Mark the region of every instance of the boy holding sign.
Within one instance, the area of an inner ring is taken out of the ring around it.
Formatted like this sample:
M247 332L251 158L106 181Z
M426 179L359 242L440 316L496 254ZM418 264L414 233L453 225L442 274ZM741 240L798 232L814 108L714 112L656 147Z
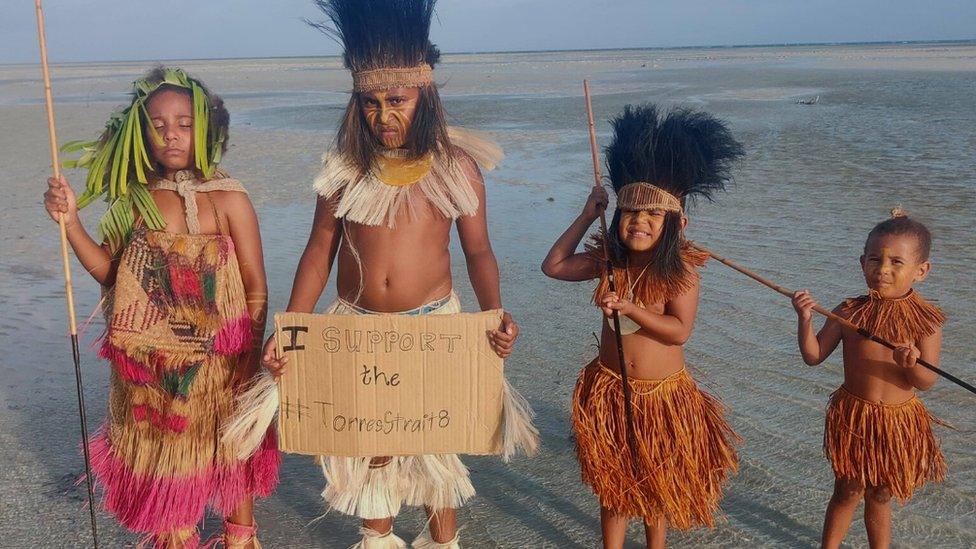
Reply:
M317 3L333 23L312 24L343 43L345 64L353 73L354 89L332 149L325 154L323 169L314 182L318 197L312 231L296 272L287 312L312 312L329 277L333 262L338 255L337 300L327 309L330 314L369 315L379 313L411 315L450 314L462 310L452 283L449 248L451 223L456 224L472 285L482 310L500 309L499 272L488 236L484 184L479 168L492 169L501 156L500 148L469 133L448 127L431 70L441 55L427 37L435 0L390 1L322 0ZM475 493L465 467L455 454L363 458L321 457L328 484L324 496L332 508L363 518L363 539L356 547L406 547L392 531L393 520L402 503L425 506L430 519L431 538L421 535L413 547L458 547L455 509ZM520 328L506 312L499 327L487 334L492 349L502 358L509 356ZM267 342L263 363L277 377L287 368L286 359L276 357L274 341Z

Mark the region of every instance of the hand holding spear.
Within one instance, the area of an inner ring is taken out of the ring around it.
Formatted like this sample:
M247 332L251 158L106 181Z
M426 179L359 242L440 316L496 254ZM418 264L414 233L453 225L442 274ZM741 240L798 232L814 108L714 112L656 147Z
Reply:
M66 228L64 214L59 214L59 222L61 253L66 295L69 327L74 365L79 412L81 426L82 444L84 454L91 525L94 547L98 549L98 542L91 463L88 442L87 421L84 400L84 393L80 365L80 354L75 315ZM48 65L44 25L44 19L41 0L35 0L35 4L42 71L43 75L51 159L54 179L60 179L61 175L56 134L50 76Z
M624 356L619 314L618 310L612 310L612 317L624 402L627 440L633 463L639 463L638 448L634 432L631 388L629 384L626 362ZM587 113L591 153L594 175L594 187L602 187L602 178L600 168L600 161L595 131L593 112L588 80L584 80L583 84ZM607 246L607 228L605 208L600 211L600 220L601 232L604 236L603 243L604 260L608 278L609 291L616 292L613 266Z
M700 246L694 245L700 250L708 254L714 259L785 296L792 298L794 292L776 284L739 265ZM882 345L891 350L897 350L896 345L854 324L848 320L818 305L814 305L813 310L870 340ZM976 387L939 368L918 357L917 363L956 384L976 394Z

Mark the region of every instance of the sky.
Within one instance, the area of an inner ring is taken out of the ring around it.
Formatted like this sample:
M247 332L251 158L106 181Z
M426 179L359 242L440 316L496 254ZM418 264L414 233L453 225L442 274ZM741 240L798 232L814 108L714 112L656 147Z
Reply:
M976 0L440 0L431 38L445 52L470 52L806 43L976 39ZM303 23L302 18L323 19L311 0L45 0L44 5L49 55L52 62L337 55L340 49L333 41ZM34 3L29 0L0 0L0 63L33 63L38 59Z

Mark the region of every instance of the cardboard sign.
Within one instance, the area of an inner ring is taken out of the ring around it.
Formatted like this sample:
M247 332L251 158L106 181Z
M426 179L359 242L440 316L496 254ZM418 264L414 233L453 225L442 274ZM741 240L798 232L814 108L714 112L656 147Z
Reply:
M497 454L501 443L503 379L503 361L490 347L486 333L500 325L501 310L472 314L406 316L400 315L322 315L298 313L275 314L279 354L288 357L288 366L280 381L279 444L282 451L299 454L345 456L389 456L450 453L471 454Z

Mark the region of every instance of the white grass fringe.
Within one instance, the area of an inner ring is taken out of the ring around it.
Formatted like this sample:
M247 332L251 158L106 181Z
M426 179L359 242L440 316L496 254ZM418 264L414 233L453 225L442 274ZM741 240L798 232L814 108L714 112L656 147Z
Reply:
M505 379L503 393L503 424L501 456L504 462L509 462L514 455L520 450L527 456L533 456L538 452L539 440L539 432L532 422L535 414L528 402Z
M453 539L445 543L440 543L433 541L427 532L423 532L412 542L412 547L415 549L460 549L459 536L457 532Z
M237 450L238 459L244 460L252 456L260 446L270 425L277 415L279 407L279 396L277 382L270 373L264 369L252 379L246 389L235 397L235 413L222 427L222 442Z
M360 532L363 536L361 541L353 545L348 549L406 549L407 545L405 541L399 537L392 533L392 529L384 535L372 529L364 526L360 528Z

